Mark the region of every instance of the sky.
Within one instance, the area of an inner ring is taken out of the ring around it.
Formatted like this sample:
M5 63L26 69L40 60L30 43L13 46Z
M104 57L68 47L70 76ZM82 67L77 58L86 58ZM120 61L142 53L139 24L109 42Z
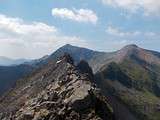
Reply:
M131 44L136 44L141 47L148 49L154 50L160 52L160 0L0 0L0 56L4 56L17 59L18 58L25 58L32 59L39 58L45 55L50 54L60 47L66 44L70 44L83 47L86 47L94 50L110 52L120 49L126 45Z

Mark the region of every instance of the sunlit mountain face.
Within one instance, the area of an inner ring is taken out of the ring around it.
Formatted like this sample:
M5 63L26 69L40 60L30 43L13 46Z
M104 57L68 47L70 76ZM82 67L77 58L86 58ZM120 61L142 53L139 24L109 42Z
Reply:
M0 120L160 120L160 29L160 2L153 0L88 0L78 0L74 1L64 0L59 1L55 0L48 1L40 0L34 0L30 1L22 0L1 0L0 3Z

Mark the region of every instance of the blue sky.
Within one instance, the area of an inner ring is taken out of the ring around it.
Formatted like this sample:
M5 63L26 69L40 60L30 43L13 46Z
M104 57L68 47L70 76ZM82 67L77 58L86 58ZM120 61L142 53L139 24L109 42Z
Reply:
M144 48L160 51L160 2L155 0L72 0L74 1L68 0L0 0L0 42L3 44L0 44L0 56L5 56L13 58L38 58L51 53L58 48L63 45L68 43L79 46L87 47L95 50L106 51L112 51L117 50L128 44L136 44Z

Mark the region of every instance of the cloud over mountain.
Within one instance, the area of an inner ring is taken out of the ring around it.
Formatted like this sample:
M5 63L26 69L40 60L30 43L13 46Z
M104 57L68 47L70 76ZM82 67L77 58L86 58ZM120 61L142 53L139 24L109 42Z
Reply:
M22 57L35 58L40 57L51 52L55 49L67 43L73 44L77 44L85 46L87 46L87 45L86 41L81 39L80 37L74 36L66 36L61 33L55 26L50 26L44 23L40 22L33 22L29 23L23 20L24 19L9 17L2 14L0 16L0 43L1 41L0 48L0 54L5 56L9 56L15 58Z

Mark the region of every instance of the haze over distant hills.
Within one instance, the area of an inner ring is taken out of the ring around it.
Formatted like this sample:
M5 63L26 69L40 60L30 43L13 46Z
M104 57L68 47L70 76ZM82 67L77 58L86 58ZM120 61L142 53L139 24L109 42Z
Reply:
M23 59L12 59L7 57L1 56L0 57L0 66L6 66L17 65L22 64L26 62L29 62L31 60Z
M7 67L0 67L0 84L0 88L7 90L12 86L14 88L5 95L4 95L0 101L0 106L4 107L8 106L8 101L6 101L10 96L14 99L19 99L19 103L13 102L8 109L14 108L14 104L20 104L22 93L25 93L24 99L28 100L25 96L32 94L28 91L32 91L36 97L38 88L37 86L45 88L47 86L43 86L43 83L45 83L44 85L54 84L54 79L53 81L50 79L55 78L63 81L64 85L67 85L60 76L56 76L55 71L60 75L61 70L63 68L64 80L68 77L65 74L66 70L63 65L59 68L55 67L61 62L61 58L64 54L68 54L71 56L70 61L64 62L66 66L68 62L72 64L72 58L74 61L74 66L79 66L78 63L85 63L78 68L85 68L89 64L93 70L94 78L92 82L99 87L102 92L104 96L108 98L108 102L113 110L114 115L116 120L159 120L160 116L159 112L160 108L160 53L155 51L147 50L139 47L135 45L128 45L119 50L115 52L108 53L95 51L89 49L73 46L68 44L63 46L56 51L52 54L35 61L25 63L20 65L14 66L17 69L13 69L13 66ZM7 88L3 88L4 80ZM18 115L22 113L19 110L17 114ZM27 106L22 106L26 109L27 109ZM82 60L87 62L81 62ZM8 76L9 72L11 74ZM18 68L21 67L21 70ZM91 77L85 78L87 79ZM19 79L17 83L17 79ZM55 87L54 85L51 87ZM71 94L70 92L67 94ZM88 70L92 71L87 68Z

